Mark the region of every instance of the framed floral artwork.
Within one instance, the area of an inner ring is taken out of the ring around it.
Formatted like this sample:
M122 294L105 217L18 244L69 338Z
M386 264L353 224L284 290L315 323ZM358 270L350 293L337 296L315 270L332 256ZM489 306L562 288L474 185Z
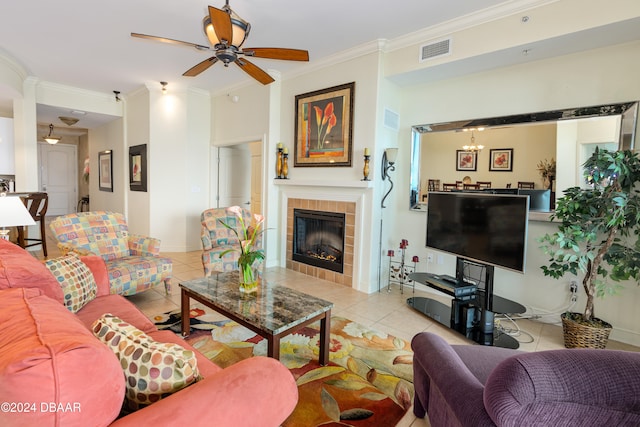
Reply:
M456 150L456 171L477 171L477 152L468 151L462 150Z
M112 162L112 150L100 151L98 155L99 185L99 190L102 191L113 192L113 185Z
M513 168L513 149L509 148L510 149L490 149L490 160L489 171L506 171L511 172Z
M130 191L138 191L147 192L147 154L146 152L147 144L129 147L129 173Z
M354 94L355 82L345 84L295 96L295 149L294 166L299 167L328 166L352 166L352 138Z

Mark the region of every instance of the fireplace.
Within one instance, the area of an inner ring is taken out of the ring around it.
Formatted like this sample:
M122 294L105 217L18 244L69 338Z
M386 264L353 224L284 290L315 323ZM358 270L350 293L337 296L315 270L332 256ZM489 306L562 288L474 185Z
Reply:
M328 212L298 209L293 209L293 243L292 260L313 266L322 268L343 274L345 242L345 213Z

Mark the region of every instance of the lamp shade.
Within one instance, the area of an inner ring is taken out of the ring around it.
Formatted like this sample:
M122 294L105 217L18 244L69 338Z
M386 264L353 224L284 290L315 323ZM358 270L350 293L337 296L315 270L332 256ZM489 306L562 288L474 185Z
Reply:
M0 227L8 227L17 226L34 225L35 222L19 197L9 196L0 196Z
M385 154L388 162L392 164L394 164L396 160L398 151L398 148L389 148L385 150Z

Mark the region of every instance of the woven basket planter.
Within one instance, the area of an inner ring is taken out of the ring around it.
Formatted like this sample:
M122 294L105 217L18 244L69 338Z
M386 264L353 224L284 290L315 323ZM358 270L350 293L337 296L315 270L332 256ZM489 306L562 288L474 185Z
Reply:
M609 335L613 326L601 319L593 318L605 326L601 328L581 324L567 317L567 313L561 314L564 336L564 344L566 348L586 348L605 349L607 344Z

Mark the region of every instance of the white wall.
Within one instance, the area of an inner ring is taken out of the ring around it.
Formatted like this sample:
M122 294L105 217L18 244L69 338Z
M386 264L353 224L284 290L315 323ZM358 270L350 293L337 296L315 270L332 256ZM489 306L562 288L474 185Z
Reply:
M640 64L640 41L517 66L503 68L489 72L402 89L406 113L402 118L403 150L410 150L410 125L451 121L461 119L476 118L621 102L640 99L640 80L637 75ZM536 239L546 232L553 232L555 227L545 222L530 222L526 275L496 269L496 293L541 311L553 311L566 300L568 279L557 281L543 276L540 267L546 260L538 246ZM627 283L623 295L596 302L596 315L612 323L615 327L612 338L640 345L640 312L636 308L640 302L640 290L635 283ZM411 251L426 260L427 250L422 242L426 229L424 212L408 212L409 192L408 156L400 155L398 169L404 171L399 179L401 190L395 206L394 233L399 236L418 236L416 247L411 245ZM440 273L451 273L455 269L453 257L444 254L444 265L420 263L420 269ZM582 295L576 309L583 310Z
M0 174L9 175L15 174L14 155L14 136L13 119L9 118L0 117Z
M125 149L123 125L123 120L121 118L95 129L89 130L88 136L89 142L89 153L91 177L89 184L90 198L90 207L92 211L103 210L126 213L125 206L125 194L124 190L128 184L127 166L125 166L125 158L124 153ZM98 159L99 153L108 150L112 150L112 166L113 192L99 191L99 172Z

